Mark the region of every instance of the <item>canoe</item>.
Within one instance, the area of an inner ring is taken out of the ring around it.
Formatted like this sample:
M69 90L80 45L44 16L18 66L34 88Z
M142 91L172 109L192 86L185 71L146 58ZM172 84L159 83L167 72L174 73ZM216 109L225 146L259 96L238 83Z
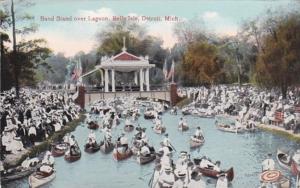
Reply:
M95 130L99 128L99 125L93 122L90 122L88 126L89 129L91 129Z
M149 163L156 159L156 154L154 153L149 154L148 156L138 155L137 158L137 162L141 165Z
M228 126L220 124L219 124L217 125L216 125L218 130L225 131L223 132L238 133L242 133L244 132L243 128L239 127L238 128L234 127L228 125Z
M81 152L80 152L76 155L71 156L70 153L66 155L65 155L64 159L69 162L72 163L70 162L74 162L80 159L81 157Z
M282 168L289 170L291 170L291 162L292 164L291 156L290 156L285 152L279 149L278 148L276 157L279 164Z
M18 168L14 168L10 173L2 174L1 172L1 184L5 184L12 181L16 180L21 179L30 175L36 171L36 169L40 167L42 165L40 164L35 165L37 166L26 168L25 170L23 167L19 167L19 171Z
M88 153L94 153L100 150L100 145L96 143L94 146L90 146L87 142L87 144L85 144L84 149L85 147L84 151Z
M166 130L166 128L165 127L161 127L158 129L157 130L154 126L153 129L156 134L163 134Z
M198 141L194 140L195 139L190 139L190 148L193 149L199 147L203 145L205 141L206 140L202 139L204 140L198 139Z
M226 171L221 171L219 172L209 168L202 168L198 167L199 172L200 172L205 176L217 179L218 178L220 174L226 173L227 174L227 178L230 183L233 180L234 176L234 172L233 167L232 167Z
M130 148L128 148L126 152L122 152L122 153L118 151L118 147L115 147L113 151L113 155L114 159L118 161L127 159L128 158L131 156L132 156L132 152Z
M42 175L38 172L36 172L29 177L29 184L31 188L35 188L39 187L48 183L54 179L56 175L55 171L54 170L51 174L46 176Z
M132 125L125 125L124 127L124 131L129 132L130 132L134 130L134 126Z
M51 149L51 153L53 157L58 157L63 156L68 148L68 145L64 143L62 144L60 144L52 145Z
M114 144L113 143L109 143L109 144L104 142L103 140L100 144L100 151L106 154L111 152L114 148Z

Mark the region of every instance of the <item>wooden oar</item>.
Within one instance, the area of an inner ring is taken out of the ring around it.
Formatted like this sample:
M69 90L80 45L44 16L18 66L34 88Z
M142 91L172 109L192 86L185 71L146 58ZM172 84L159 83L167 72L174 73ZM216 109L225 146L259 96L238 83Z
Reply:
M155 170L154 168L151 178L148 183L148 185L150 188L153 181Z
M170 146L174 149L175 152L177 152L174 146L169 142Z

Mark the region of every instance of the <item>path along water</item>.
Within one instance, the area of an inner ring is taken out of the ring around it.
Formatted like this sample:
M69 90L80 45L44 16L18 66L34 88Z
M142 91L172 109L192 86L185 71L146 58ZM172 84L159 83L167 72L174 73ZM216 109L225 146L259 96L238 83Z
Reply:
M215 120L189 116L185 116L190 127L190 131L182 133L177 128L179 119L182 115L171 115L167 112L162 116L163 124L167 127L167 131L172 143L178 152L183 150L190 152L191 158L205 155L212 159L221 161L221 167L227 169L234 166L235 177L232 183L231 187L236 188L254 188L259 186L258 176L261 170L261 163L267 157L267 153L272 153L275 161L277 147L278 149L283 147L293 149L300 148L300 145L287 139L267 132L259 131L255 133L236 134L232 133L227 133L217 130L214 124ZM124 161L118 162L113 159L112 154L105 155L99 152L92 154L84 153L83 148L86 141L89 131L86 124L82 123L73 133L81 148L82 152L82 156L79 161L72 163L67 163L63 157L56 158L55 163L55 168L57 172L55 179L44 187L64 188L68 187L77 188L113 188L124 187L137 188L148 187L148 182L153 171L154 165L153 163L141 167L133 158ZM158 135L153 132L152 128L153 124L151 120L145 120L142 115L138 121L142 127L147 127L146 133L151 144L155 146L155 149L159 149L159 142L163 140L163 135ZM190 151L188 139L194 133L197 126L200 126L203 131L206 140L204 145L198 150ZM18 188L28 187L28 178L20 180L11 183L3 187L20 187ZM124 119L121 123L113 132L113 140L116 140L123 130L124 124ZM288 172L281 169L277 162L276 167L283 171L285 175L292 178L294 184L295 178ZM98 129L96 134L98 142L103 139L103 134ZM207 187L215 187L215 181L208 180ZM131 141L133 133L126 134ZM173 159L176 162L178 155L175 155Z

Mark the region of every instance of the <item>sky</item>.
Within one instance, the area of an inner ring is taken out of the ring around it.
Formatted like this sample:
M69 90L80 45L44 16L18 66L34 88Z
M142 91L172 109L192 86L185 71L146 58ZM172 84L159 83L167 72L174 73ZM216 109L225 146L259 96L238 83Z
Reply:
M288 10L294 7L294 0L254 0L250 1L244 0L156 0L149 1L143 0L112 0L108 1L98 0L53 0L49 1L43 0L35 0L35 5L27 8L17 9L19 13L27 13L34 16L34 22L38 24L39 28L37 32L29 36L19 37L18 40L35 38L39 37L44 38L48 41L48 45L55 53L62 52L67 56L71 56L80 51L89 52L97 46L96 33L105 27L108 22L112 20L114 16L126 16L136 17L139 24L146 26L148 34L160 37L163 41L163 47L167 48L171 48L177 41L176 37L173 32L174 23L192 19L201 22L207 31L215 33L221 36L231 36L236 34L242 22L251 19L261 16L269 9L278 10ZM71 17L71 21L66 21L58 20L56 16ZM143 20L145 15L154 19L160 17L160 21ZM110 19L96 22L90 20L96 17ZM54 15L54 21L46 21L41 18L52 18ZM171 16L175 20L165 20L165 16ZM78 18L87 20L77 20Z

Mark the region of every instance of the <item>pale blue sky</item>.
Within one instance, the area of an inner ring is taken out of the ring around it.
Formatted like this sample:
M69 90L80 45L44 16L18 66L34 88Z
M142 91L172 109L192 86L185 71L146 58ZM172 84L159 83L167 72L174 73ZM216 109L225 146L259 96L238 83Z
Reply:
M60 51L64 52L67 56L72 55L79 51L83 51L87 52L95 46L95 33L100 29L105 27L106 22L57 22L44 22L40 21L40 16L95 16L109 16L118 15L127 16L128 14L142 16L162 16L175 15L182 19L198 18L203 21L207 30L212 31L220 35L233 35L237 32L238 28L242 21L262 15L268 9L279 9L283 11L294 8L295 2L292 0L278 0L274 1L268 0L257 0L253 1L239 0L233 0L229 1L225 0L201 0L203 1L189 0L184 1L182 0L155 0L151 1L135 0L113 0L107 1L85 0L53 0L49 1L43 0L36 0L36 5L25 11L35 16L35 22L39 24L39 31L31 37L42 37L48 40L49 46L56 52ZM163 21L159 22L144 22L148 29L149 33L162 38L164 41L164 47L170 47L176 42L176 38L173 34L172 30L174 22L168 22Z

